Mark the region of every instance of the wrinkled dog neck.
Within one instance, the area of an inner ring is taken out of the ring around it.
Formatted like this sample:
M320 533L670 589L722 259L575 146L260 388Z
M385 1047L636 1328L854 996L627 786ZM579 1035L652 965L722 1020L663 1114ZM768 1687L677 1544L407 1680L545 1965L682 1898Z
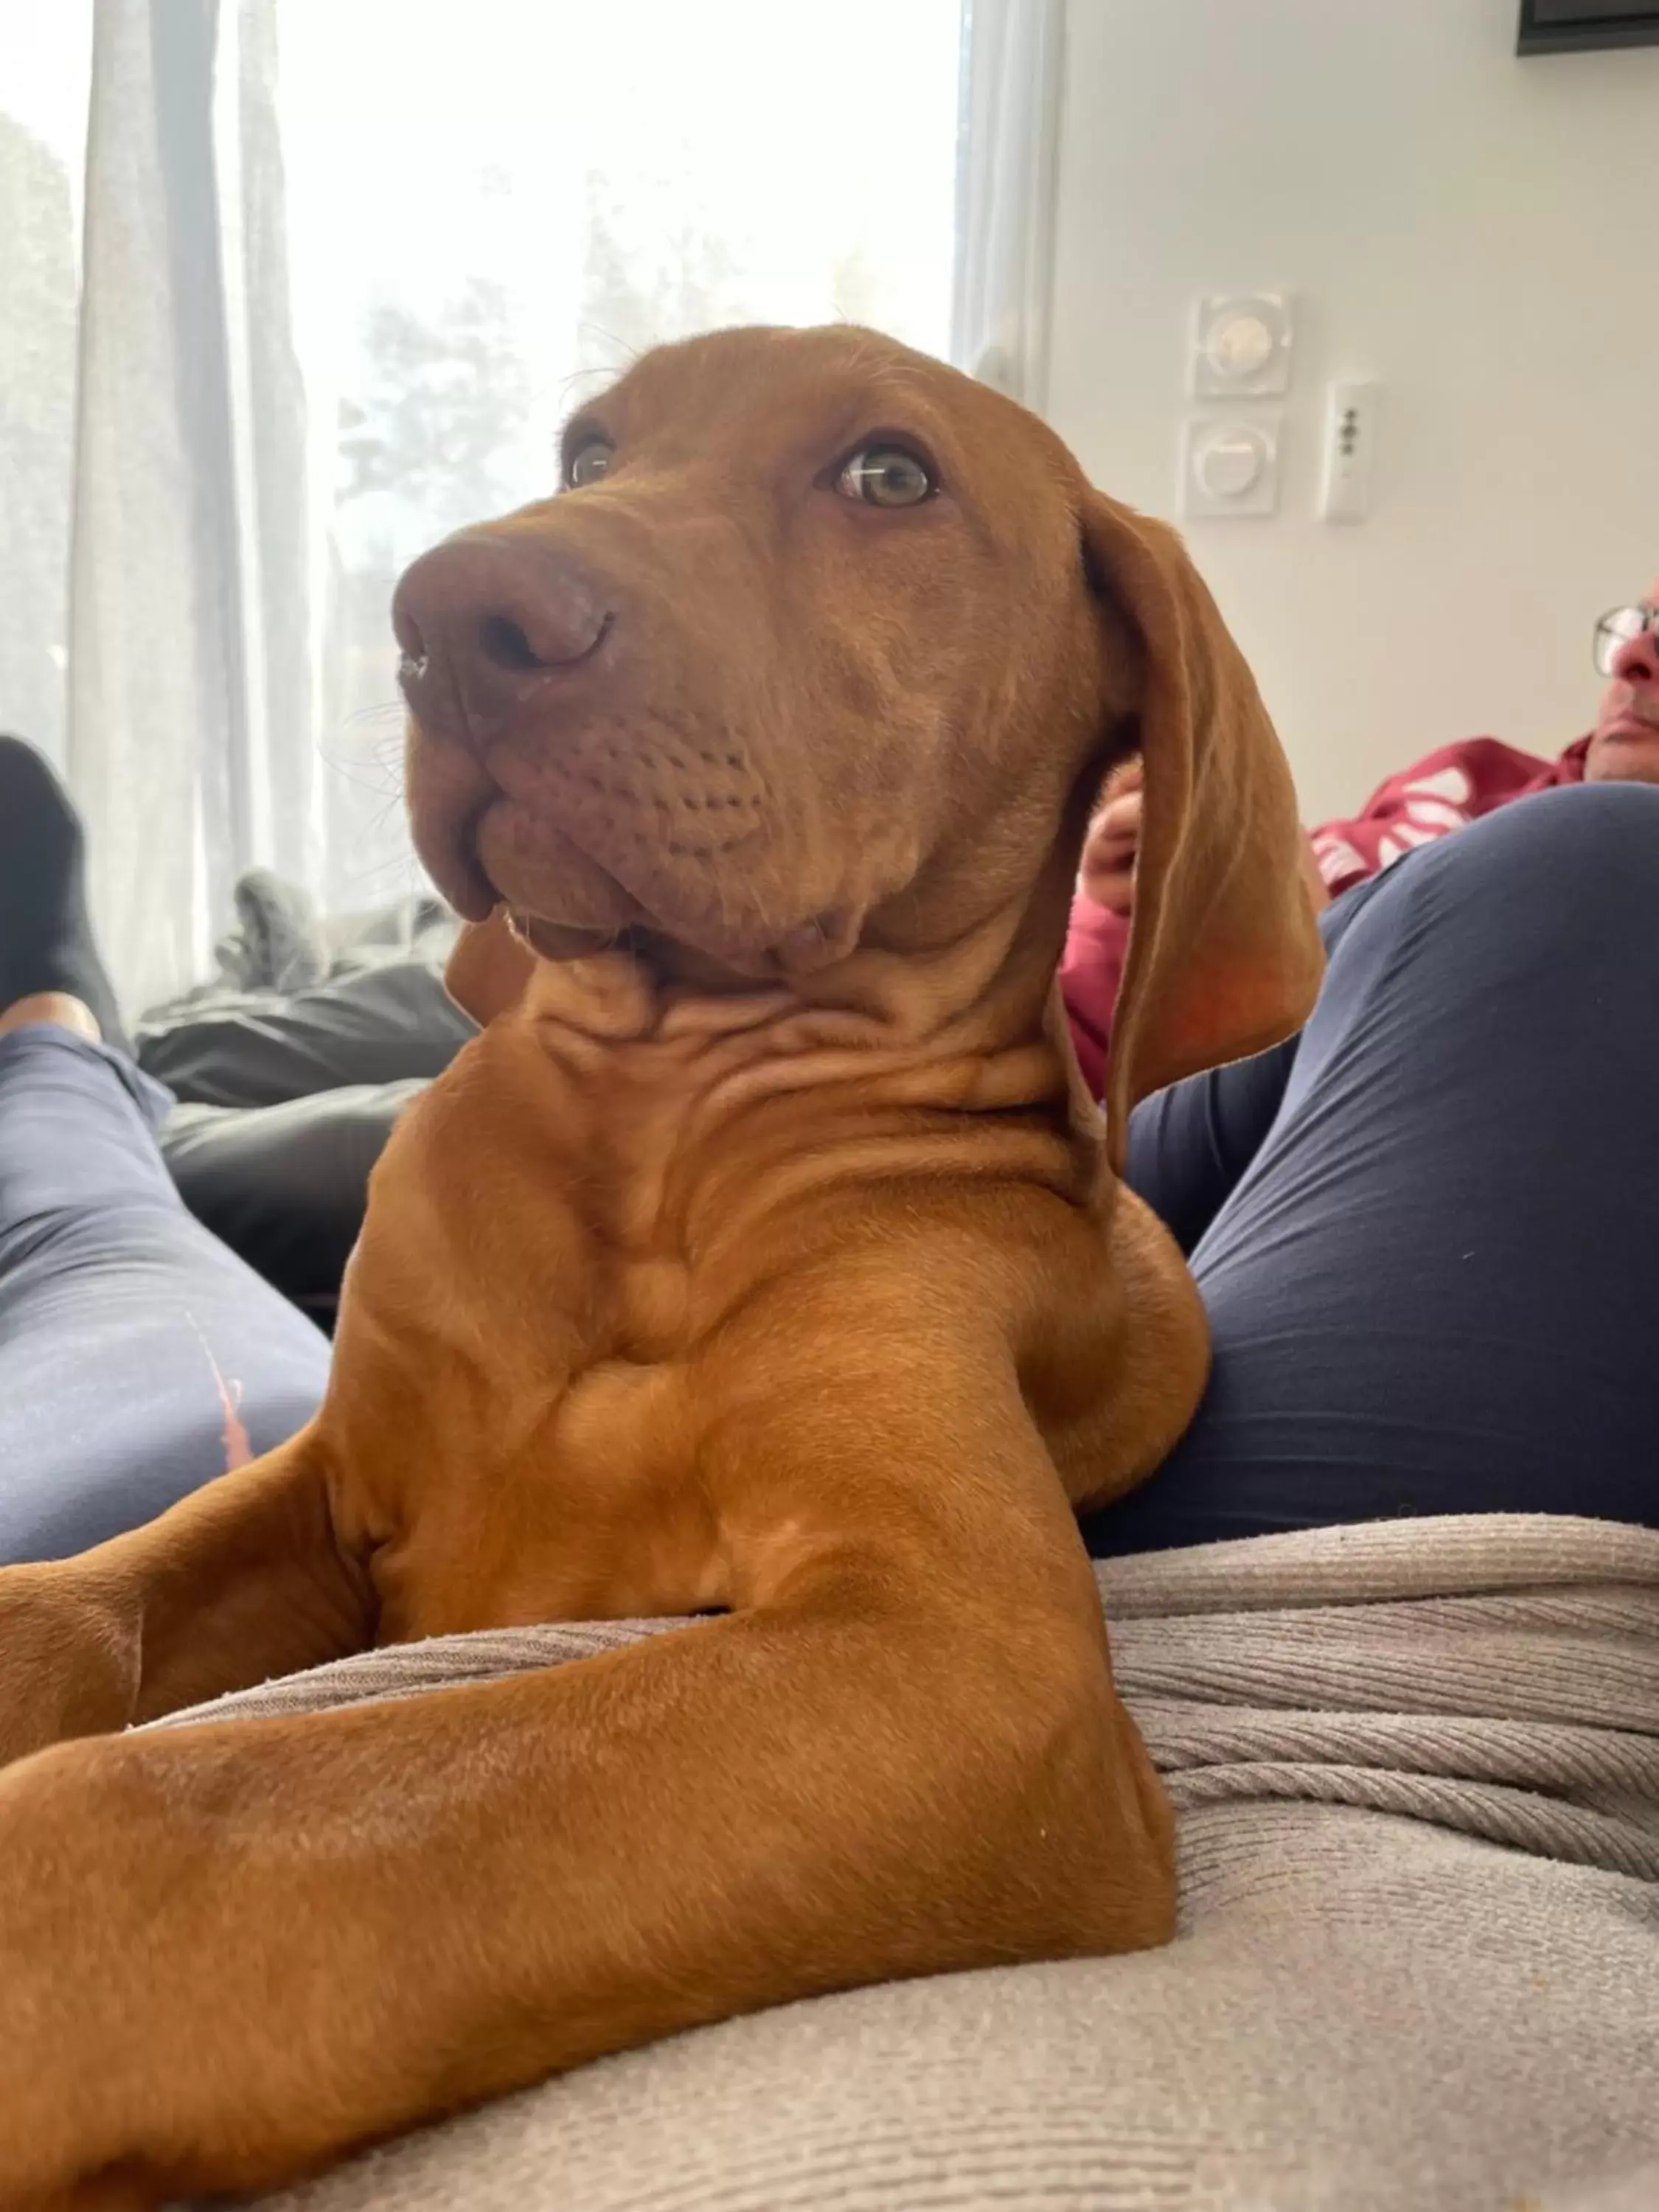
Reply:
M1041 1036L1044 1007L1063 940L1071 879L1063 855L1056 855L1036 893L993 909L947 944L923 950L876 917L854 951L826 967L787 979L753 981L711 970L708 963L660 940L638 935L600 951L567 959L538 958L522 1008L556 1057L574 1052L586 1066L599 1047L659 1048L677 1057L715 1048L728 1061L839 1046L864 1054L872 1068L879 1059L996 1054Z

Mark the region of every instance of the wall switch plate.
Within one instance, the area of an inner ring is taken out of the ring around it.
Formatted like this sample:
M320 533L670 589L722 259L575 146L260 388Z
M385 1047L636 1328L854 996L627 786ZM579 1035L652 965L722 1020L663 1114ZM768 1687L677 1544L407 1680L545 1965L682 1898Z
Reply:
M1370 510L1376 436L1377 386L1373 380L1339 380L1328 385L1325 414L1320 514L1327 521L1354 523L1365 520Z
M1279 423L1275 418L1244 421L1190 416L1183 422L1178 507L1183 519L1214 518L1225 515L1262 518L1275 513L1278 492Z
M1290 389L1294 323L1289 298L1279 293L1207 295L1194 301L1191 329L1188 386L1192 397L1201 398L1276 398Z

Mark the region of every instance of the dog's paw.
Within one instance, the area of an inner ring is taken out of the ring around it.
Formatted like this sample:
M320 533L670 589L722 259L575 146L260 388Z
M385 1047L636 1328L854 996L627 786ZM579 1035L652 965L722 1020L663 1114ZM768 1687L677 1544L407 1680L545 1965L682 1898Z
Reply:
M0 1571L0 1767L64 1738L108 1732L124 1727L132 1716L138 1688L139 1638L108 1604L87 1588L75 1562L19 1565Z

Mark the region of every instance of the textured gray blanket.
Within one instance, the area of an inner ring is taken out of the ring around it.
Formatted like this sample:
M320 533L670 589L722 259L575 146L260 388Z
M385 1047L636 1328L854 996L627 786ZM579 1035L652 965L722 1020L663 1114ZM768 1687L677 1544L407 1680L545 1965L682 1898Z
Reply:
M1484 1516L1381 1523L1127 1559L1099 1570L1119 1678L1182 1814L1182 1928L1162 1953L890 1984L737 2021L595 2065L374 2152L267 2204L306 2212L1021 2212L1021 2208L1205 2208L1233 2212L1659 2212L1659 1534L1571 1518ZM373 1653L170 1720L292 1711L561 1662L672 1624L643 1623L496 1632Z

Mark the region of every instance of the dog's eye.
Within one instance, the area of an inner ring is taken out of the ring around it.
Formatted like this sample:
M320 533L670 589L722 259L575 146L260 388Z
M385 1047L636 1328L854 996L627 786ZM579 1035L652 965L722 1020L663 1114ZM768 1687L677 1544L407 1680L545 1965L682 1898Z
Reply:
M565 477L566 488L572 489L580 489L598 481L607 473L615 449L610 440L599 435L587 437L572 453L566 465Z
M889 444L868 447L853 454L842 468L836 487L843 496L885 508L914 507L931 497L937 487L927 465L914 453L901 446Z

